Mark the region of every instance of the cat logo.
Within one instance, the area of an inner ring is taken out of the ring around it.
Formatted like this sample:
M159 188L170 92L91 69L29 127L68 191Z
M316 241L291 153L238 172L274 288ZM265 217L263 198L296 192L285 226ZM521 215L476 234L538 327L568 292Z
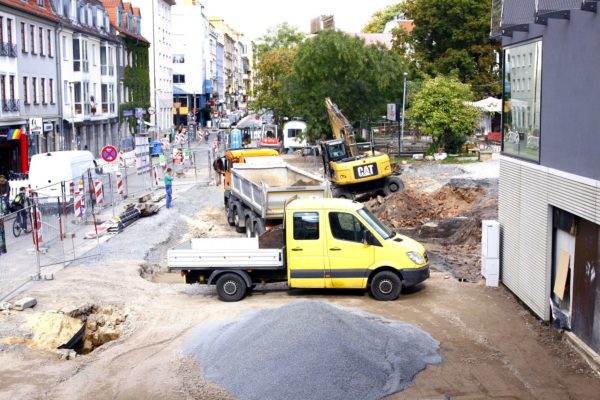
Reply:
M369 177L377 175L377 169L376 164L372 163L374 164L370 164L354 167L355 175L358 178L362 178Z

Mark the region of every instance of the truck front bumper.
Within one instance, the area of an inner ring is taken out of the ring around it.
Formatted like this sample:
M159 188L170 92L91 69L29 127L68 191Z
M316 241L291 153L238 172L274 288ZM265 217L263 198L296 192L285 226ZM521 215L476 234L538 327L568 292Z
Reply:
M413 286L418 284L424 281L430 277L430 272L429 265L420 268L408 269L404 269L400 270L403 280L403 286Z

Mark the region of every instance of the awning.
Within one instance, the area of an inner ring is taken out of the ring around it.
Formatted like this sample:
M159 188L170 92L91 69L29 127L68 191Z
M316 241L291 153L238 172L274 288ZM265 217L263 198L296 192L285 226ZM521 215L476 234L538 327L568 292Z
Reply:
M187 92L181 88L177 86L173 85L173 95L189 95L191 94Z
M466 105L472 106L482 111L487 112L493 113L495 112L500 113L502 110L502 101L503 100L491 97L489 97L476 102L465 102Z

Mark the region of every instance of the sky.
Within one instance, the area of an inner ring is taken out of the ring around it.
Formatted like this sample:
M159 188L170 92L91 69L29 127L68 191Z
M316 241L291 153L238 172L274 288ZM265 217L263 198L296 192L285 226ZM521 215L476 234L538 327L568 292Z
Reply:
M311 19L321 15L335 15L336 28L348 32L359 32L374 12L389 5L397 3L397 0L296 0L201 0L205 7L205 15L210 16L220 16L233 28L254 40L263 35L268 28L284 22L297 26L300 30L308 33Z

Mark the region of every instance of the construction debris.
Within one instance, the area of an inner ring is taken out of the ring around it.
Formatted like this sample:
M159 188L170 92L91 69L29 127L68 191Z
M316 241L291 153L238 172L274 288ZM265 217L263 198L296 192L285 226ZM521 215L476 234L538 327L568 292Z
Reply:
M37 300L34 298L30 297L26 297L15 301L12 307L13 309L18 311L22 311L28 308L32 308L37 304Z

